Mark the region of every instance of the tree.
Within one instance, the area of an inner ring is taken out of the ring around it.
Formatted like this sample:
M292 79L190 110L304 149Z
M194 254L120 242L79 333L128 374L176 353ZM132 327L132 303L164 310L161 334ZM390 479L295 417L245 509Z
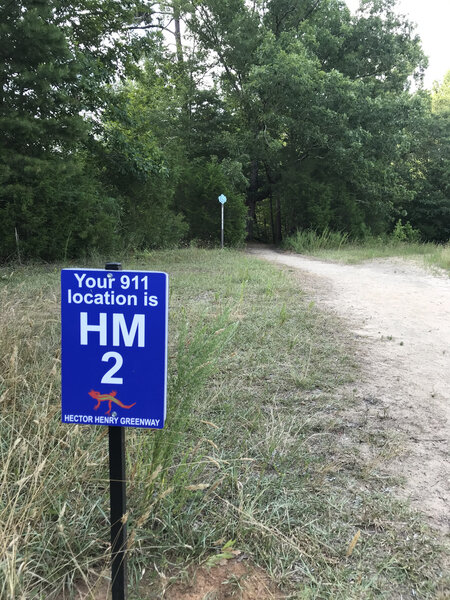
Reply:
M171 162L170 147L164 147L157 137L157 127L153 127L155 120L162 126L167 125L167 117L159 105L159 93L167 98L166 92L156 75L152 88L148 79L145 87L141 84L129 83L118 90L112 104L104 116L104 124L101 142L96 145L97 160L103 167L103 184L112 187L122 200L122 209L120 235L127 246L138 249L176 246L186 236L188 227L181 215L173 210L173 198L177 180Z
M299 226L325 226L349 228L354 234L361 234L369 228L379 232L389 226L402 190L394 165L404 152L408 115L416 110L414 99L408 91L410 75L415 74L420 78L425 62L418 38L413 35L411 25L392 11L393 2L386 0L363 3L360 13L353 18L343 4L335 0L280 0L249 5L239 0L220 2L210 0L196 5L189 23L202 45L217 56L221 69L219 77L228 110L234 114L235 134L248 157L245 172L249 181L247 196L251 226L249 234L258 229L256 205L260 202L268 202L273 241L280 241L282 234Z
M245 235L245 212L244 197L246 182L239 162L226 157L222 137L226 134L227 118L222 116L222 104L215 90L200 90L190 84L196 67L190 64L192 57L185 56L181 65L173 62L171 53L162 52L158 57L158 70L150 59L136 80L117 90L114 106L105 114L102 163L105 167L105 180L113 184L123 199L122 227L125 238L133 238L135 246L162 246L175 243L188 236L207 243L215 243L218 239L220 215L217 198L222 192L228 196L227 208L226 235L228 244L241 244ZM184 77L190 68L190 77Z
M141 3L110 0L19 0L5 3L0 8L0 59L3 66L0 76L0 127L2 134L0 141L0 258L13 255L18 237L24 254L53 258L69 251L79 252L87 249L102 237L113 240L112 221L107 214L111 211L111 199L104 195L97 183L92 169L87 168L82 146L87 139L91 124L86 114L93 115L105 105L107 83L121 73L125 74L130 59L144 44L144 39L137 39L131 28L139 18ZM86 211L86 202L76 199L83 189L93 194L91 210ZM84 224L86 214L90 214L93 221L79 229L78 242L73 223L78 219ZM56 236L53 228L62 229L67 221L73 224ZM69 220L56 218L60 214L69 215ZM78 185L73 188L75 172Z
M0 257L16 251L16 232L23 251L48 258L90 250L99 239L141 247L174 244L189 237L211 242L218 225L217 195L227 194L227 239L242 242L246 224L248 236L277 241L297 228L343 229L355 236L387 232L405 212L428 238L444 239L448 195L446 151L448 119L445 111L448 83L434 92L434 114L424 93L411 93L411 77L420 82L426 62L411 24L394 12L394 0L364 0L354 17L340 0L207 0L154 2L150 0L23 0L0 7L0 54L3 59L0 123L4 134L0 142ZM49 235L50 228L59 228L58 235Z
M425 240L444 242L450 240L450 70L445 76L441 85L435 84L432 97L425 100L428 109L425 117L416 129L415 136L416 141L414 154L410 164L410 170L411 186L414 191L413 200L407 204L408 217L414 227L418 228Z
M442 84L435 82L433 87L432 102L432 113L439 115L448 115L450 112L450 69L444 76Z
M86 131L79 111L80 105L72 89L75 85L79 71L63 33L52 21L52 7L49 2L30 1L9 3L0 10L0 54L4 68L1 75L0 127L3 133L0 144L1 191L0 215L2 247L1 254L8 257L14 250L15 235L19 236L25 253L37 251L47 256L48 246L42 239L42 235L51 236L51 231L44 231L50 224L45 223L45 203L53 201L41 192L44 186L48 191L55 173L63 177L64 170L60 161L64 147L70 154L74 149L74 140L78 140Z

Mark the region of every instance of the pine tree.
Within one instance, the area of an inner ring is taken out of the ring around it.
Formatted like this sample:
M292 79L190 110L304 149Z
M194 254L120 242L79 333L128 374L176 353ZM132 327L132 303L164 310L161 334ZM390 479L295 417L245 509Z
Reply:
M55 176L55 171L59 171L59 162L63 154L70 150L83 132L84 126L75 92L79 70L70 51L63 31L53 23L52 3L46 0L23 0L7 3L0 11L0 60L3 67L1 75L0 129L2 133L0 140L0 176L1 180L0 203L0 224L3 256L10 254L14 251L16 233L26 246L38 232L43 210L36 210L36 203L43 203L38 191L45 178Z
M132 24L139 16L138 1L121 2L116 0L7 0L0 7L0 151L0 258L11 257L16 251L17 238L25 254L50 258L66 253L72 246L74 252L88 247L96 237L91 223L85 223L86 213L105 226L103 202L111 210L111 198L103 198L91 167L86 166L81 144L86 138L90 124L85 115L94 113L104 104L106 85L125 69L127 59L134 56ZM144 39L135 38L141 47ZM90 202L82 194L93 196Z

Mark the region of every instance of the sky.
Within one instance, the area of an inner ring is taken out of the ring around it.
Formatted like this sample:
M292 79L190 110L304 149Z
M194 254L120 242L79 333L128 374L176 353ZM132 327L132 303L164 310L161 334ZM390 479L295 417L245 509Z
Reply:
M435 80L442 82L444 75L450 68L450 0L397 0L397 12L407 15L410 21L416 22L417 31L422 41L422 47L429 60L429 66L425 75L425 87L431 88ZM359 4L359 0L345 0L352 12L356 10Z

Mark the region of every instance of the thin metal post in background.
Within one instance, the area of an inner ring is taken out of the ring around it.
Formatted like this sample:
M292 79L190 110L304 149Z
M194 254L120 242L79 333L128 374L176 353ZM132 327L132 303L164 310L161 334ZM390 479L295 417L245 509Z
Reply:
M221 203L221 247L223 250L224 246L224 205L225 204Z
M127 600L126 554L127 544L127 525L124 519L126 512L126 475L125 452L125 427L109 427L109 462L110 484L110 513L111 535L111 563L112 585L112 600ZM106 263L105 270L121 270L121 263Z

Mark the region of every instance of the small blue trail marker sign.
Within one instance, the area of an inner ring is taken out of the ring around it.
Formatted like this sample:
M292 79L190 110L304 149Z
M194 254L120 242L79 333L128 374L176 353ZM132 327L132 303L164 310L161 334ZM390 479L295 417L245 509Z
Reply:
M218 199L221 204L221 247L223 250L224 246L224 204L226 203L227 199L225 195L221 194L218 198Z
M148 428L163 428L166 415L167 347L168 315L168 274L161 272L133 271L110 271L91 269L62 269L61 276L62 367L62 423Z

